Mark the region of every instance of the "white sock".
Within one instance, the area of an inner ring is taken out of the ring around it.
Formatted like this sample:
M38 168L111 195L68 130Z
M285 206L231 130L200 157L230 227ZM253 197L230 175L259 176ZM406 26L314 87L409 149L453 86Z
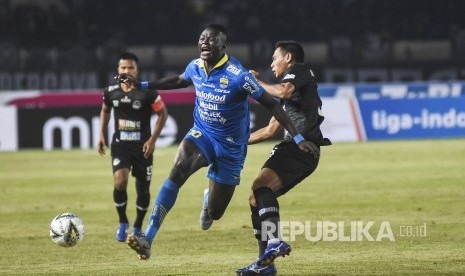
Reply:
M268 241L268 245L273 244L279 243L280 241L280 239L278 238L272 238L274 239L269 239Z

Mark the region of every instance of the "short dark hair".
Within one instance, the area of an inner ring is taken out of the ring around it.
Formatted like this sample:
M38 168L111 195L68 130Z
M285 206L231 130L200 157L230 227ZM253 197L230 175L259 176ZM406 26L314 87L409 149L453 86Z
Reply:
M285 41L279 41L275 44L275 48L281 48L284 52L289 53L291 54L293 59L298 63L303 63L304 61L305 56L302 45L296 41L292 40L287 40Z
M227 29L223 25L215 23L210 23L204 28L207 29L211 29L215 30L219 32L222 32L226 37L226 41L228 41L229 35Z
M121 54L120 55L118 60L122 60L120 59L127 60L132 60L136 62L137 65L139 61L139 60L137 56L133 53L129 52L125 52Z

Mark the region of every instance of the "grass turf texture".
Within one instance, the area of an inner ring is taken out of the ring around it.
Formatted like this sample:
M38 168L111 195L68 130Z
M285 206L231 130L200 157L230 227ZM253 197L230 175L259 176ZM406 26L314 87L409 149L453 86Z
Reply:
M242 175L242 180L223 218L215 223L209 231L200 230L198 222L203 190L207 185L206 170L201 170L191 177L181 190L175 206L165 220L162 228L155 240L151 260L139 261L134 252L115 240L117 217L112 198L113 185L109 153L101 159L95 151L22 151L18 153L0 153L0 275L234 275L235 270L253 261L256 257L256 242L252 234L249 209L247 201L251 184L273 145L269 143L249 146L249 153ZM302 235L289 243L294 247L290 257L276 259L279 275L436 275L465 274L465 166L465 140L373 142L358 144L339 144L323 148L319 167L315 173L280 200L282 220L345 222L345 232L350 234L350 221L375 221L370 233L376 238L381 222L388 221L396 241L331 241L310 242ZM50 240L48 230L52 218L61 212L73 212L83 219L86 229L85 240L74 248L60 248ZM176 148L156 149L151 195L151 204L171 166ZM135 196L134 179L130 178L128 213L131 222L135 217ZM417 227L426 224L426 237L405 237L405 226Z

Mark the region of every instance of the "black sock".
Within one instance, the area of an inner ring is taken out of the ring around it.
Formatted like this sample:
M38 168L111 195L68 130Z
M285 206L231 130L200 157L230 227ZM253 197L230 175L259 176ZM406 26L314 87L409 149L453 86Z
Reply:
M136 210L137 214L136 219L133 226L134 228L138 228L140 229L142 228L142 224L145 216L147 212L147 208L143 209L140 209L138 205L136 208Z
M136 190L137 194L136 205L136 213L137 211L136 219L134 223L133 227L141 229L143 221L147 211L150 201L150 191L149 193L150 182L142 182L136 179Z
M149 194L145 194L145 195L137 197L136 205L136 210L137 214L136 219L133 226L137 228L141 228L145 216L147 212L147 210L150 200L150 196Z
M269 239L280 239L279 230L279 204L276 196L270 188L266 187L255 189L254 194L257 204L258 213L262 224L261 226L262 236L261 240L265 240L265 236Z
M259 250L259 254L258 257L262 256L264 253L267 246L267 240L262 240L261 237L261 222L260 217L258 213L258 208L252 205L250 205L251 211L251 216L253 229L255 237L256 237Z
M127 194L126 190L118 190L115 188L113 192L113 197L115 205L116 208L119 216L119 223L128 223L128 219L126 214L127 198Z

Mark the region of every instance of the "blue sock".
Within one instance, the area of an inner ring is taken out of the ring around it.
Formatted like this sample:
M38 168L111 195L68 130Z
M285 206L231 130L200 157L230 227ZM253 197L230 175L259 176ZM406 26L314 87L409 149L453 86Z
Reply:
M167 178L163 184L158 194L153 207L149 220L145 235L150 244L152 244L153 240L165 217L170 210L174 206L179 190L179 186L175 183Z

